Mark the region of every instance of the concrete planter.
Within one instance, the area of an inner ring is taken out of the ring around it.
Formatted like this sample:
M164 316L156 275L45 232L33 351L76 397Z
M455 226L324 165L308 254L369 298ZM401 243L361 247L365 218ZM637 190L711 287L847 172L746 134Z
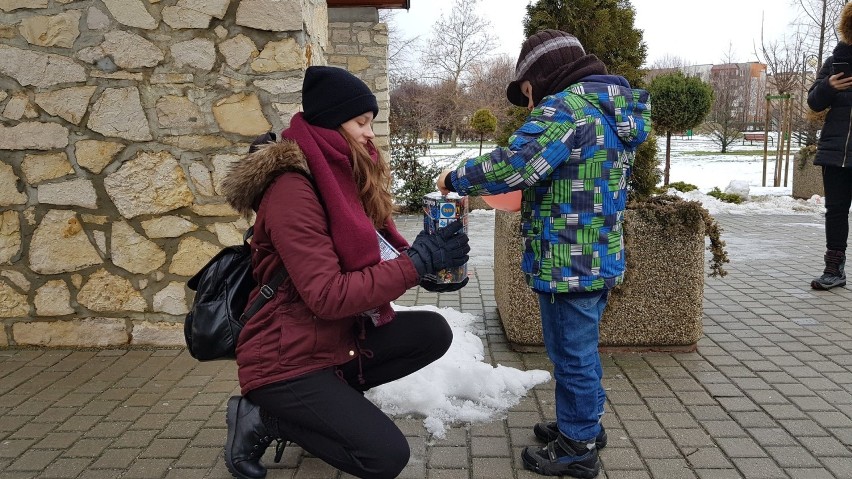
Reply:
M613 290L600 326L601 346L611 349L662 350L693 350L702 334L702 309L705 255L705 224L693 205L683 202L664 210L651 206L628 210L625 217L625 238L627 250L628 266L625 282ZM528 287L519 267L523 243L519 234L520 214L497 211L495 216L494 249L495 296L502 323L508 339L518 350L543 345L537 294Z
M809 146L804 148L795 154L792 169L792 197L799 199L809 199L814 195L825 196L822 177L822 167L813 164L813 158L815 151L815 146ZM803 164L802 157L803 153L806 157Z

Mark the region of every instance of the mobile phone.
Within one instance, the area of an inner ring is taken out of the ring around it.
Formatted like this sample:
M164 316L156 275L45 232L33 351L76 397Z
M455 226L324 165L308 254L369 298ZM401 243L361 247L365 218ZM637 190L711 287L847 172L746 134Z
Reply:
M832 74L843 73L843 77L848 77L852 76L852 64L845 62L832 62Z

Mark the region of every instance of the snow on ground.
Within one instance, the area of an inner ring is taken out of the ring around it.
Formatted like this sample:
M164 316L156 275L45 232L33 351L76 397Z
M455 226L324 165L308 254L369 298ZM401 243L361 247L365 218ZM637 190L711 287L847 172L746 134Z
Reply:
M451 308L438 308L431 306L406 307L394 305L395 310L424 310L437 311L447 319L453 331L453 340L450 350L439 360L404 378L372 389L366 393L367 397L388 414L425 416L424 425L428 432L439 438L446 437L446 424L456 422L485 422L504 417L507 410L518 403L530 388L550 380L550 373L542 370L525 371L500 365L493 367L484 361L484 348L482 340L476 333L476 318L468 313L462 313Z

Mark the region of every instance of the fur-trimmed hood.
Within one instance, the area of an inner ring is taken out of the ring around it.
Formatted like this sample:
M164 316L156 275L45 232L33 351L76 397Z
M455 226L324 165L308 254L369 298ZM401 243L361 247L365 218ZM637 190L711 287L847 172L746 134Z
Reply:
M251 153L242 160L233 164L222 184L223 194L230 205L242 215L247 218L256 210L265 191L277 177L288 171L295 171L303 174L310 175L310 171L303 152L295 142L290 140L284 140L262 146L256 151Z
M847 3L843 8L840 15L838 23L838 31L839 39L844 43L852 45L852 3Z

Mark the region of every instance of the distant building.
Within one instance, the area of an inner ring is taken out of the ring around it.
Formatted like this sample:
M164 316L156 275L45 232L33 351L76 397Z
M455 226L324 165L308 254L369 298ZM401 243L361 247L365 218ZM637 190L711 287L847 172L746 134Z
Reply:
M723 88L734 93L737 97L731 104L734 109L734 118L743 125L742 130L762 130L765 122L765 97L767 89L767 65L756 62L748 62L744 63L736 63L713 65L710 72L710 83L716 91Z

